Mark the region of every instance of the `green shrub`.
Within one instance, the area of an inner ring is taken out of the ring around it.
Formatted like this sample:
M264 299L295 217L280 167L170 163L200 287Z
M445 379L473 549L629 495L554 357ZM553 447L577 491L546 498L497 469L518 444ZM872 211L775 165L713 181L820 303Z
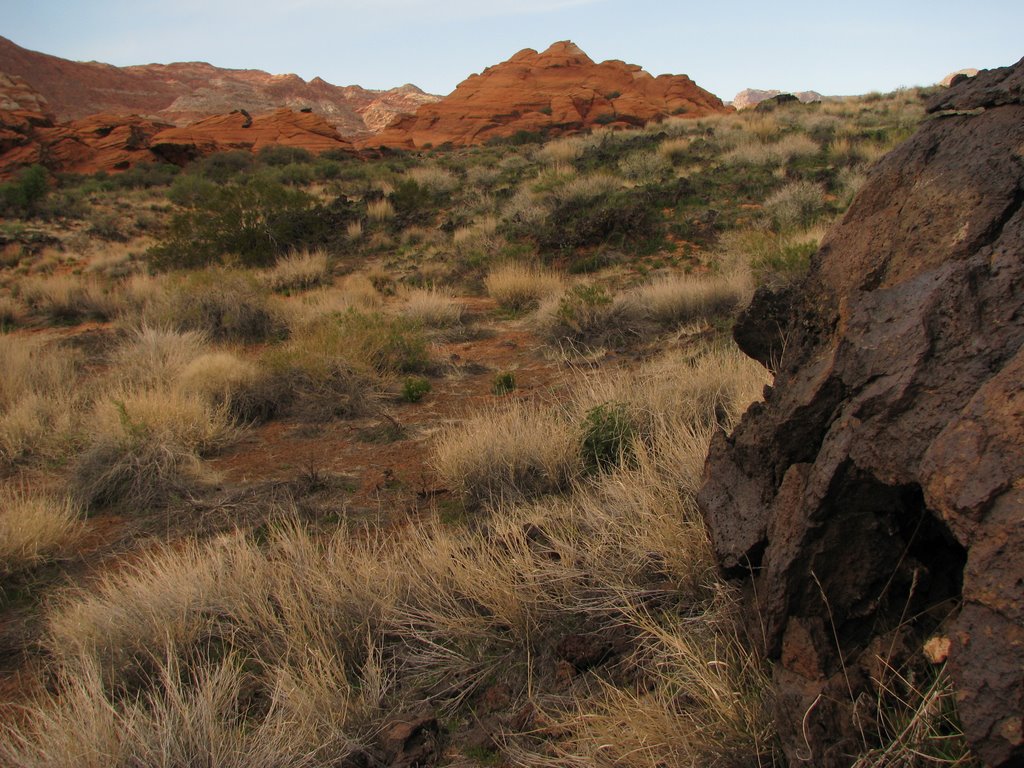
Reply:
M38 212L49 191L49 174L43 166L37 164L21 170L14 181L0 186L0 213L8 213L17 215L32 216Z
M588 472L603 472L633 461L633 440L636 434L636 429L625 403L604 403L589 410L584 416L581 447L583 464Z
M154 318L183 331L200 331L212 340L256 343L280 339L288 334L284 323L268 306L266 289L260 285L256 276L237 271L214 269L191 274L173 293L166 311L168 317Z
M413 403L418 402L428 393L431 391L431 384L426 378L414 376L406 378L403 383L402 392L402 398L407 402Z
M491 390L492 394L499 396L505 395L515 390L516 386L515 376L513 372L501 372L495 376Z
M560 299L556 315L557 321L572 335L587 335L604 325L603 319L613 303L612 297L602 285L576 285Z
M296 164L311 163L314 159L313 155L306 148L274 144L263 147L256 156L260 164L273 167L281 167Z
M288 187L264 177L254 177L244 184L233 184L216 187L198 185L190 191L195 192L192 207L173 218L167 239L148 253L153 264L157 269L190 268L233 261L243 266L270 266L279 256L294 250L323 246L344 236L346 224L359 216L354 206L344 198L339 198L329 205L322 204L301 190Z
M189 169L189 174L195 174L203 178L220 183L225 183L234 179L251 170L254 164L254 157L252 153L246 150L233 150L211 154L193 163Z
M595 195L570 196L558 201L548 215L532 233L539 247L546 250L560 250L611 243L621 247L644 238L651 233L655 220L655 207L647 191L625 190L602 191Z

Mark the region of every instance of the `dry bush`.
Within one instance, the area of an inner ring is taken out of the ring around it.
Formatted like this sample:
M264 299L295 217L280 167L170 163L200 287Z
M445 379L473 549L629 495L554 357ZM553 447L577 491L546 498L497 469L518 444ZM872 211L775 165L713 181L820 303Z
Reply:
M572 178L553 192L560 201L585 201L611 194L622 188L622 179L608 172L601 171L581 176Z
M552 408L533 403L514 401L509 405L473 416L445 431L436 444L432 463L448 485L478 503L517 499L562 490L581 470L579 431L573 423Z
M21 285L20 297L31 311L55 323L73 323L88 319L105 320L115 315L116 305L105 285L95 278L63 274L54 276L28 278Z
M47 343L44 338L36 336L0 335L0 423L0 465L13 463L31 456L55 458L63 453L70 441L79 401L83 394L77 387L77 358L71 351Z
M50 557L69 551L82 534L81 514L68 499L41 495L30 494L22 490L2 488L0 492L0 573L9 574L32 566Z
M272 290L278 292L305 291L327 282L329 277L327 252L321 250L306 250L292 253L279 259L274 266L264 271L261 277Z
M346 236L351 240L357 240L361 238L363 233L363 224L361 220L356 220L348 223L346 227Z
M428 328L450 328L461 325L464 304L453 297L451 289L444 287L431 287L410 289L404 292L404 301L399 311L405 317Z
M561 291L563 284L562 278L556 273L544 268L521 262L508 262L491 269L484 280L488 295L495 299L504 308L515 311L519 311L536 306L545 298Z
M275 306L270 302L268 292L255 275L246 271L225 269L210 269L191 273L169 291L169 298L153 316L143 316L151 324L204 333L210 340L253 343L279 339L286 333L287 329Z

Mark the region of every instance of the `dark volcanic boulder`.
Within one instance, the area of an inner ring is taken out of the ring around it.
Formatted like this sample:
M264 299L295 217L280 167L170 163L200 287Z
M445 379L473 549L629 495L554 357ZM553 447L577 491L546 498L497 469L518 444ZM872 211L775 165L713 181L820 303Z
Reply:
M732 435L713 440L699 498L720 563L726 572L747 581L754 635L774 664L779 727L790 762L821 766L847 766L874 720L871 710L898 671L922 663L921 644L936 632L951 640L949 663L966 735L978 756L991 766L1024 765L1024 253L1024 60L1013 67L988 71L939 95L928 105L933 117L876 167L843 220L828 234L803 283L784 296L760 292L742 320L737 338L762 363L781 354L774 389L747 413Z

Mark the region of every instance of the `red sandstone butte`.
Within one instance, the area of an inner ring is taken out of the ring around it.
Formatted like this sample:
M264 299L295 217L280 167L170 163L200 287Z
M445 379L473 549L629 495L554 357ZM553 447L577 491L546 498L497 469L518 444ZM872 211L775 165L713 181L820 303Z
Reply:
M359 143L360 147L413 149L444 144L467 145L482 143L492 138L510 137L520 131L541 132L551 136L585 130L597 125L640 126L674 116L695 117L731 111L718 97L700 88L685 75L653 76L638 66L615 60L596 63L571 41L561 41L541 53L525 48L510 59L464 80L453 93L436 103L424 105L414 115L399 118L382 132Z

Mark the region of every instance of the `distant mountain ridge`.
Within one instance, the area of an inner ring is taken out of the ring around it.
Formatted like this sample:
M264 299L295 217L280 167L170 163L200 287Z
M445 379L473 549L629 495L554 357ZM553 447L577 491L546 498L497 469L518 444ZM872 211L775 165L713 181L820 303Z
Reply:
M741 110L753 107L762 102L774 97L787 94L795 97L802 103L821 102L825 97L816 91L811 90L807 91L791 92L771 89L767 90L748 88L736 94L731 103L737 110Z
M136 115L181 126L218 114L242 109L254 114L289 108L293 110L312 109L345 136L357 136L380 131L394 118L441 99L409 84L381 92L356 86L336 86L317 77L307 82L295 74L274 75L260 70L223 69L204 62L187 62L119 67L97 62L76 62L23 48L0 36L0 73L20 78L45 99L50 113L60 122L75 120L99 113Z

